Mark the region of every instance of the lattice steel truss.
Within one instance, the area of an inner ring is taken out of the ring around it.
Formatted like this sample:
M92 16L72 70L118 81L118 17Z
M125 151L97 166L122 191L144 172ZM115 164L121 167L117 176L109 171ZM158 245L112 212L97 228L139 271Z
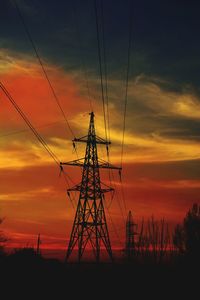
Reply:
M90 244L94 254L97 263L100 259L100 253L103 248L105 248L111 260L113 259L111 246L104 207L104 193L112 191L114 189L101 183L99 169L101 168L122 170L120 168L116 167L105 161L98 159L97 144L102 144L106 145L107 149L110 142L98 137L95 132L94 117L94 113L90 112L90 119L88 135L78 139L74 139L73 142L81 142L86 143L86 150L84 158L65 163L61 163L61 168L63 165L82 166L82 182L67 190L69 191L77 191L80 193L72 230L66 256L66 261L69 258L74 248L78 246L78 260L81 261L86 247ZM102 188L103 184L104 188Z
M137 227L137 224L134 223L131 211L130 210L127 217L126 226L126 247L125 245L126 254L129 260L134 254L135 252L135 237L137 234L136 230L135 232L135 227Z

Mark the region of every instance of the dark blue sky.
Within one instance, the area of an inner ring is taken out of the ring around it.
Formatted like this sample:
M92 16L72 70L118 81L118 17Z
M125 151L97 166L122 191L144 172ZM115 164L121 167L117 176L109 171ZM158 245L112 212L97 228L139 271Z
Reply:
M130 3L132 3L132 35L130 69L130 76L131 86L138 77L145 84L155 84L164 93L171 92L177 93L177 98L188 94L195 99L186 100L187 109L194 111L199 98L200 89L199 84L200 54L200 3L196 1L169 1L128 0L108 1L102 0L103 6L105 37L105 47L107 66L108 80L118 80L121 93L110 83L108 84L111 100L121 111L124 92L124 85L126 77L129 27ZM99 79L99 69L94 0L70 0L64 1L16 0L20 8L24 19L43 61L62 68L68 73L75 73L83 70L84 64L90 80ZM163 136L178 137L182 139L199 139L200 123L198 118L189 116L190 112L185 117L166 114L160 111L159 105L147 105L146 96L138 95L129 99L129 106L133 115L139 116L141 122L135 122L133 129L141 134L151 134L157 128L162 131ZM12 52L27 55L35 59L35 55L30 42L27 37L13 1L1 0L0 23L0 47ZM101 1L97 0L98 17L100 21ZM177 102L178 109L186 109ZM131 119L126 125L132 129ZM170 109L167 98L165 105ZM102 46L102 32L99 39Z
M200 44L199 40L200 28L200 5L198 1L143 1L133 1L133 31L131 65L131 71L133 75L142 74L158 76L169 80L171 85L166 88L181 89L182 84L190 84L197 92L199 88L199 62ZM69 69L80 68L80 56L84 56L88 70L95 71L98 66L97 46L94 7L94 0L82 1L78 0L56 1L22 0L18 2L31 33L41 55L57 65L61 65ZM124 76L127 59L129 4L128 0L104 1L104 18L106 50L109 76ZM32 53L32 47L27 39L15 9L11 3L13 1L1 0L0 25L1 47L21 52ZM80 50L80 38L82 47Z

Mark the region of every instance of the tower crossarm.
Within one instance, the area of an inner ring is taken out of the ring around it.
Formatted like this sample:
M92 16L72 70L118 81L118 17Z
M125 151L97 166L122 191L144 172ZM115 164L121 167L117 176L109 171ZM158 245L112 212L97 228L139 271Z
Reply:
M101 182L102 185L104 185L104 187L100 189L100 192L103 194L109 192L113 192L114 190L113 188L108 186ZM66 190L69 192L73 191L77 191L80 192L81 190L81 183L80 183L76 185L75 185L72 187ZM88 191L92 191L92 189L88 189Z
M68 192L75 191L81 192L79 191L81 191L81 187L79 185L75 185L74 187L67 189ZM112 188L104 188L100 190L101 194L104 194L105 193L114 191L114 189ZM91 198L93 199L93 195ZM88 198L90 198L89 195ZM90 191L89 189L88 191ZM92 192L92 189L91 190Z
M67 162L60 162L60 166L67 165L82 167L84 166L87 167L87 166L89 167L92 165L84 163L84 158L80 158L82 159L79 159ZM121 167L117 167L105 161L99 159L99 162L97 166L96 166L97 168L110 169L122 170L122 168Z
M72 191L81 191L81 183L80 183L78 184L77 184L72 187L66 190L69 192Z
M105 141L107 140L100 138L102 137L95 136L95 143L98 144L110 145L112 143L109 141ZM88 143L88 137L87 135L80 138L77 138L73 139L74 144L75 142L79 142Z
M67 165L78 166L83 167L84 163L84 158L81 158L79 159L67 162L60 162L60 166Z
M111 169L122 170L122 168L121 167L117 167L113 165L108 162L101 159L99 159L99 168Z

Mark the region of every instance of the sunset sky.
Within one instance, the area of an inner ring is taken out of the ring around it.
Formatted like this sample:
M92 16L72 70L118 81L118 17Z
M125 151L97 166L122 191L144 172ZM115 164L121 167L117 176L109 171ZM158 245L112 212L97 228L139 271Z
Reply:
M145 220L153 214L157 219L164 217L171 225L180 222L191 205L195 202L200 203L200 87L199 83L200 65L200 21L199 17L200 5L197 1L172 0L162 1L135 0L133 4L133 25L125 140L123 172L124 191L127 209L132 211L136 221L140 222L143 216ZM42 248L65 249L68 241L75 212L66 193L67 186L54 161L42 147L0 89L0 215L5 218L1 228L9 238L8 245L12 247L20 247L35 244L39 232L43 241ZM90 108L86 77L88 77L89 92L95 114L96 130L99 136L105 137L104 129L94 5L94 0L61 0L57 1L37 0L17 0L18 4L45 68L75 136L80 137L87 133ZM12 1L2 0L0 14L0 80L41 135L61 161L69 161L77 158L71 143L72 136L57 105L14 5ZM110 151L111 162L116 165L120 163L128 45L129 23L129 1L121 0L117 1L103 0L104 10L105 44L107 64L111 146ZM107 195L107 202L111 217L123 243L124 239L124 222L119 203L126 214L123 204L118 172L113 171L112 181L116 191L114 199ZM67 166L65 170L75 184L81 180L81 170ZM121 245L108 215L107 217L112 245L117 247ZM99 146L99 156L106 160L106 152L103 146ZM76 145L80 157L84 157L84 145ZM103 171L102 175L106 184L110 184L107 171Z

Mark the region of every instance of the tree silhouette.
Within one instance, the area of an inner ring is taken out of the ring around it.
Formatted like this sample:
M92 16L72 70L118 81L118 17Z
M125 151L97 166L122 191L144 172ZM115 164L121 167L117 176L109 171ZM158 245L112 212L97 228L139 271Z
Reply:
M196 204L194 204L191 210L190 209L186 216L183 223L184 224L185 238L185 247L187 252L190 253L194 254L198 254L200 250L200 206L199 206Z
M174 245L178 248L180 252L183 252L196 256L200 254L200 205L196 204L193 204L192 208L189 210L184 219L182 225L179 224L176 226L173 238Z
M180 253L184 253L186 249L185 248L185 234L183 225L179 224L177 224L174 231L173 238L173 242L175 246L179 251Z
M7 239L4 235L2 231L0 231L0 255L4 254L4 245L7 240ZM1 225L3 221L3 220L1 217L0 222Z

